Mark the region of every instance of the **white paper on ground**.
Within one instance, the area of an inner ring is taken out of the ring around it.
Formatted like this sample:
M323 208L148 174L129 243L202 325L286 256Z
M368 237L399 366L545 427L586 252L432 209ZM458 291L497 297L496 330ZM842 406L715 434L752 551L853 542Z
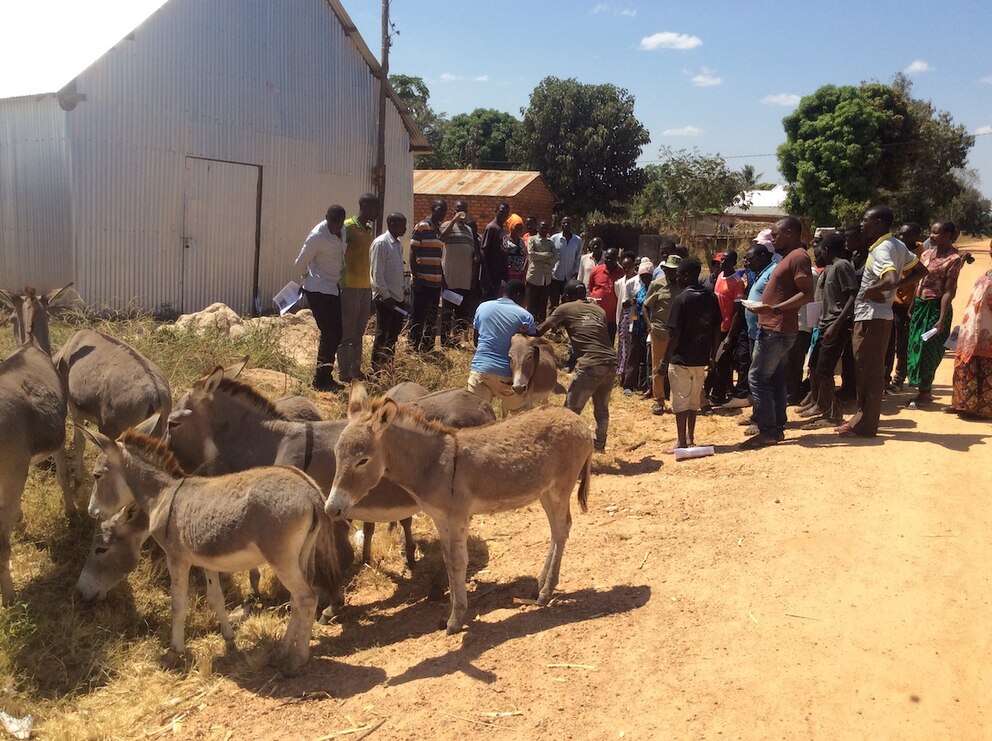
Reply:
M715 451L713 446L694 446L696 447L680 448L674 449L675 460L679 461L687 459L703 457L714 455Z
M921 339L924 343L928 341L938 333L939 329L935 327L921 334Z
M302 299L302 292L299 284L291 280L273 297L273 301L279 310L280 316L286 313Z
M444 300L459 306L463 303L463 296L448 289L443 289L441 293L441 298Z

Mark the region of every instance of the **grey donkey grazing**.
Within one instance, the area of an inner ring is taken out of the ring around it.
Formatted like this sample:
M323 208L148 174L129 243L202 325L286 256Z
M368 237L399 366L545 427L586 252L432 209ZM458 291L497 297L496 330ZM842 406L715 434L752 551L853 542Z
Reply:
M321 524L321 492L312 479L293 467L270 466L218 477L187 477L164 442L148 436L158 424L157 414L114 441L98 433L84 432L103 451L94 469L95 486L89 504L89 513L96 518L107 517L133 501L148 514L151 534L164 551L170 575L172 604L172 636L167 661L177 663L183 655L185 619L188 607L188 579L190 567L200 566L205 572L207 598L218 617L222 634L230 647L234 642L219 582L219 572L242 571L268 563L290 594L292 612L287 629L271 659L287 675L296 675L309 660L309 643L318 598L311 586L316 540Z
M448 634L462 630L467 606L466 581L468 529L472 515L512 510L539 499L548 517L552 538L538 581L538 603L547 605L558 582L561 558L571 525L569 498L578 478L578 498L581 508L586 511L594 439L587 424L570 410L559 407L542 407L482 428L451 429L428 419L409 405L400 405L386 397L370 401L361 383L353 383L348 411L348 423L335 444L337 467L325 510L334 517L347 517L358 502L385 477L408 491L435 523L448 573L452 609L446 624Z

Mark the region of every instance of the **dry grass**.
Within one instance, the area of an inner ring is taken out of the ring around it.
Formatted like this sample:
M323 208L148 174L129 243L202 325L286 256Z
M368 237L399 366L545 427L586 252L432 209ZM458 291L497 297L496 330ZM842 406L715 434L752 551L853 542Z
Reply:
M73 586L87 554L93 525L85 516L71 523L65 516L54 471L49 464L32 468L23 499L24 520L15 533L11 565L19 602L0 612L0 708L15 716L34 714L38 735L60 739L127 738L163 730L172 720L197 707L219 681L214 671L240 681L264 676L267 655L286 626L284 611L276 607L246 620L236 630L238 651L228 657L196 575L187 626L187 672L164 671L158 664L170 635L168 573L156 546L151 542L138 569L101 604L87 606L74 597ZM299 366L281 350L276 329L252 328L238 341L221 334L200 335L163 330L161 323L142 315L113 320L68 313L52 319L52 346L57 347L79 328L87 325L128 342L158 364L169 378L176 398L206 370L249 357L249 367L273 369L287 375L284 386L316 399L328 418L344 416L347 395L315 394L307 388L312 369ZM414 602L427 593L440 600L446 586L442 557L429 519L421 515L414 520L421 564L412 576L405 569L401 532L380 524L373 543L373 566L355 569L353 587ZM368 379L369 393L380 393L400 381L414 381L432 390L465 384L472 355L468 344L457 350L437 350L426 362L408 349L401 337L393 371ZM488 559L484 541L470 540L470 574ZM228 593L230 605L237 604L246 587L239 574ZM8 329L0 332L0 358L9 355L15 347ZM93 482L88 475L77 486L77 502L82 504ZM275 591L271 576L263 577L263 590ZM366 368L369 360L371 337L366 337ZM87 465L91 464L95 453L87 449ZM356 618L374 621L374 612Z

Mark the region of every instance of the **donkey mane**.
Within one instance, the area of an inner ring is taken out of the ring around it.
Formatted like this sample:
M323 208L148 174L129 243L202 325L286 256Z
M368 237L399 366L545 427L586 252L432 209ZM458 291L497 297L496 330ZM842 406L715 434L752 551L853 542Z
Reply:
M281 412L273 403L249 384L233 379L223 378L218 386L218 390L223 391L233 398L241 399L261 413L273 419L289 421L288 417Z
M456 432L455 428L448 427L439 421L429 418L417 408L403 404L397 404L399 412L394 422L408 429L418 429L430 432L454 436ZM373 416L388 402L397 403L387 397L379 397L371 402L369 408L369 416Z
M131 429L123 433L120 439L123 444L131 449L141 457L147 460L175 478L184 478L187 474L172 451L164 440L148 436Z

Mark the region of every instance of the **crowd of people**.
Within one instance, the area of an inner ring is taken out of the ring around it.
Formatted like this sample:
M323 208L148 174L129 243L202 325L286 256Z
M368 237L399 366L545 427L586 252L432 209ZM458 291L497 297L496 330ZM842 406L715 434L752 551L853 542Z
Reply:
M578 413L592 399L597 450L605 449L612 388L650 400L652 414L675 413L679 447L694 447L696 416L718 408L750 410L743 450L763 448L784 440L788 406L797 406L805 429L830 428L840 436L875 437L884 395L902 391L907 382L918 390L909 407L931 406L933 381L946 345L957 342L952 411L992 419L992 270L977 282L959 327L952 336L952 306L962 265L972 257L956 250L957 227L950 221L934 223L925 242L919 224L896 225L894 213L885 206L870 207L860 223L842 230L820 232L807 245L801 220L789 215L756 235L744 252L740 269L734 249L715 254L704 277L701 263L670 238L661 238L657 264L592 237L584 242L566 215L554 234L549 222L515 214L502 202L481 234L464 201L456 201L450 219L446 199L435 199L427 216L415 224L409 241L409 281L406 276L401 239L408 229L405 215L389 213L384 233L373 238L372 225L379 215L379 201L368 193L359 199L358 214L346 220L344 207L333 205L307 238L295 264L320 333L313 387L334 392L351 380L363 379L361 343L370 314L376 315L371 372L390 368L398 336L406 325L410 349L427 359L439 340L442 347L461 347L470 330L475 349L466 388L488 401L500 399L504 415L516 413L525 406L513 385L508 352L513 335L564 331L570 346L565 368L574 373L564 403ZM853 404L854 414L844 421L845 404ZM336 360L340 382L332 378Z

